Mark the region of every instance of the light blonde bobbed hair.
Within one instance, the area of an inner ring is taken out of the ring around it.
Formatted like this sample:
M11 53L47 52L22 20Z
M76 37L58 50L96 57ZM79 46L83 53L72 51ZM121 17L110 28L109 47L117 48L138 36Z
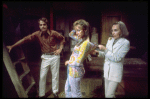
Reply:
M118 24L121 31L121 33L120 37L126 37L130 34L129 33L126 26L122 21L117 21L119 22L116 22L111 26L116 25Z

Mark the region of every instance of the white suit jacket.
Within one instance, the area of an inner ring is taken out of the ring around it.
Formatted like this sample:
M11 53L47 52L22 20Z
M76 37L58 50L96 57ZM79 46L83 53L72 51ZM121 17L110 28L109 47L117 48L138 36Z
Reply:
M125 55L126 55L130 48L130 43L127 39L123 38L120 38L113 46L114 38L110 37L109 38L107 42L106 47L108 51L105 52L107 53L100 51L99 50L99 55L97 56L101 57L105 57L104 65L103 70L104 68L104 78L106 78L106 79L118 82L121 82L123 74L123 64Z

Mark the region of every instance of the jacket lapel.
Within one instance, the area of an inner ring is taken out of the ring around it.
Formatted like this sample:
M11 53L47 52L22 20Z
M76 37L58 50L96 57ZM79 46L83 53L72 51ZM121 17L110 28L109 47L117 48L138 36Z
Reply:
M117 47L122 45L124 40L125 39L121 38L114 44L113 49L115 49Z
M113 48L114 37L113 39L112 37L111 41L110 39L107 46L109 50L112 50Z

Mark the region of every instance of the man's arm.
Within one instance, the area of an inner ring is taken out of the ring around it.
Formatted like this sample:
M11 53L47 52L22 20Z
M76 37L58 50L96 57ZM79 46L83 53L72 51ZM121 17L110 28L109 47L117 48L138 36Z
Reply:
M54 52L55 56L56 55L60 54L64 46L65 41L65 37L59 33L57 32L54 33L57 38L57 39L61 40L60 43L59 49L55 51Z
M59 48L60 49L55 50L54 53L56 55L60 54L62 50L64 45L62 43Z
M10 46L5 46L9 49L9 53L12 49L13 48L20 45L24 43L24 38L18 41L14 44Z
M18 41L14 44L9 46L7 46L5 47L9 49L9 53L12 49L13 48L20 45L25 43L25 42L33 40L36 36L35 35L39 32L34 32L34 33L27 36Z

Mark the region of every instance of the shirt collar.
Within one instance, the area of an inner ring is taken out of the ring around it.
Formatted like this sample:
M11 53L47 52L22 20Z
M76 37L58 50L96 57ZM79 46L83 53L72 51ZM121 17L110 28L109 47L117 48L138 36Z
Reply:
M120 37L116 39L114 40L117 41L121 38Z
M120 37L116 39L114 39L113 46L120 38Z
M49 29L47 29L47 33L49 34L50 37L50 33L51 34ZM43 33L42 32L42 31L39 32L41 33L40 35L41 37Z

